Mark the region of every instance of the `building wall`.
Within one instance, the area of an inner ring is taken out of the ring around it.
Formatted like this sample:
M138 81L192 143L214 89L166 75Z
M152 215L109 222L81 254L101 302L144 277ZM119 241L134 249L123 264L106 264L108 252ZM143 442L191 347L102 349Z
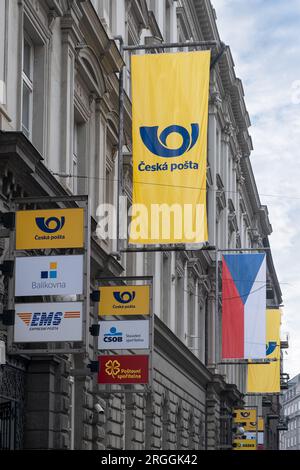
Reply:
M93 223L97 220L97 206L103 202L116 203L118 164L117 154L118 134L118 74L122 61L114 36L121 35L128 45L156 40L179 41L220 40L216 25L214 11L209 1L133 0L109 1L10 0L1 2L0 29L5 41L0 41L0 131L22 131L44 159L43 163L49 171L47 178L53 178L65 194L90 194ZM155 389L148 401L138 395L132 397L99 392L97 384L91 379L72 379L69 372L71 359L55 359L31 360L27 367L25 447L76 448L150 448L188 446L216 448L220 445L221 394L233 405L240 399L237 392L225 392L226 384L233 384L240 393L245 393L246 379L246 366L220 365L221 337L220 309L216 311L215 286L215 252L179 252L124 254L114 272L108 262L99 268L94 254L91 277L94 284L101 270L103 274L120 273L131 275L154 274L154 313L165 325L164 334L171 344L180 340L179 345L186 356L181 356L182 364L165 365L170 359L160 344L156 343L155 370ZM211 74L210 91L207 176L208 198L209 243L219 248L262 247L272 231L267 211L260 203L249 158L252 146L248 130L250 120L245 106L241 81L236 77L229 47ZM124 176L125 193L131 199L131 126L129 53L124 56L127 67L125 71ZM274 290L274 303L278 302L280 291L270 254L268 260L268 279ZM191 360L201 371L199 379L202 384L190 380L184 371ZM107 256L116 249L115 241L97 240L97 248ZM31 400L34 394L44 390L48 408ZM97 400L103 404L105 415L94 416L93 406ZM21 189L25 184L17 169L13 171ZM149 424L150 410L154 410L154 422ZM64 372L61 380L57 382L61 367ZM197 410L192 422L191 409ZM168 404L168 414L162 404ZM189 428L196 429L192 437ZM83 365L79 357L77 366Z
M300 450L300 378L299 374L288 382L289 386L288 390L283 393L281 400L281 404L283 409L283 413L288 423L288 430L280 432L280 450Z

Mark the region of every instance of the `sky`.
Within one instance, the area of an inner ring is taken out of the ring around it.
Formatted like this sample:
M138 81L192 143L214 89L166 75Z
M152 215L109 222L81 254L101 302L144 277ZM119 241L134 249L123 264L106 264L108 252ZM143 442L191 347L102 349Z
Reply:
M250 156L262 205L267 204L273 232L269 238L274 263L282 291L283 303L282 340L289 332L289 349L284 350L284 372L288 372L291 378L300 372L300 161L300 42L299 38L300 22L300 0L211 0L217 15L217 23L221 40L230 46L235 66L236 76L242 80L245 94L245 102L252 124L249 131L253 141L254 150Z

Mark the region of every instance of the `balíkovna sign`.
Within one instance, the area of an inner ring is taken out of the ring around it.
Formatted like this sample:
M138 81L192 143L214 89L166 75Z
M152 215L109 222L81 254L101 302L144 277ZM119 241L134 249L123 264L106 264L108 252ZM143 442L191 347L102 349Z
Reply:
M98 357L99 363L98 383L105 384L130 384L134 383L141 384L147 384L149 380L148 378L149 364L149 355L104 355Z

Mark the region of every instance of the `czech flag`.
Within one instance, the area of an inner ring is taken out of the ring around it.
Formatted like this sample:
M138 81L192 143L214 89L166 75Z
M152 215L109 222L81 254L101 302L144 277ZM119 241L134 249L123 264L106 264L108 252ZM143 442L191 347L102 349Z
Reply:
M224 255L222 259L222 358L226 359L228 358L257 359L266 357L266 317L265 313L266 307L266 258L265 254L258 254L236 254Z

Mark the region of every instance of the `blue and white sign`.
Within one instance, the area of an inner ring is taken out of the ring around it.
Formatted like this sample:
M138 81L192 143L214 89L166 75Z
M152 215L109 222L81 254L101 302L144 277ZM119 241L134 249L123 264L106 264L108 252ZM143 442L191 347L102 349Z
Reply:
M15 304L15 314L14 337L14 342L49 342L72 341L82 341L82 302L54 302L52 303L42 303L20 304Z
M83 292L83 255L71 255L69 256L49 256L27 257L16 257L15 287L15 296L61 295L81 295Z
M100 321L100 332L98 342L98 349L105 350L130 349L149 349L149 320L141 320L133 321L135 320L121 321L117 320L115 321Z

